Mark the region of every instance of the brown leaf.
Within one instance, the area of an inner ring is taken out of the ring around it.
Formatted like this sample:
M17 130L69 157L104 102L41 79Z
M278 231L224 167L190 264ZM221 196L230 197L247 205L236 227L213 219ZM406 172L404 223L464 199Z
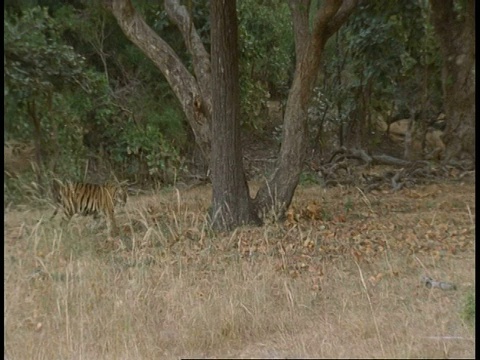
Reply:
M316 220L321 219L321 209L319 204L315 201L311 202L306 206L304 213L304 216L311 220Z

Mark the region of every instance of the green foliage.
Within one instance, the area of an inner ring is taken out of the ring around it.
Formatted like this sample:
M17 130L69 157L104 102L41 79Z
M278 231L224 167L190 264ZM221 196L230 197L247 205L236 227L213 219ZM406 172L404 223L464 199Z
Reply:
M294 46L291 17L287 4L283 2L260 2L256 0L240 0L239 5L239 24L240 46L242 58L242 66L252 77L268 83L271 88L278 91L288 86L288 82L292 75Z
M8 1L4 9L4 141L11 139L27 142L37 139L46 170L79 178L83 177L87 160L94 156L108 162L119 177L135 178L140 173L165 183L183 166L181 156L188 145L185 117L170 87L150 60L126 38L111 14L97 1L37 1L23 0L18 2ZM339 124L348 124L353 113L367 117L376 112L387 113L394 108L420 108L432 111L441 107L440 60L438 48L429 19L428 3L420 0L386 3L376 0L363 4L326 47L321 82L318 87L309 114L311 140L323 142L336 136ZM275 0L238 0L240 49L241 95L243 125L251 131L261 132L267 124L265 104L268 99L285 100L294 70L294 44L291 17L287 2ZM167 16L162 3L141 1L134 4L146 20L172 47L191 69L191 60L179 31ZM184 2L208 51L209 48L210 17L208 0L193 0ZM35 120L40 126L40 135L35 128Z
M120 162L127 160L127 172L131 175L136 174L142 171L141 165L146 164L149 176L167 182L173 181L178 172L182 170L182 159L177 149L172 142L165 139L159 127L149 123L143 130L131 122L127 126L120 140L121 146L116 148L117 152L113 153L113 158ZM132 157L135 161L129 161Z
M46 8L34 7L24 9L19 14L4 12L5 17L4 26L5 53L4 76L5 132L4 139L14 139L22 141L31 141L33 137L40 146L43 159L53 166L60 172L79 174L84 154L82 143L83 131L79 121L81 112L91 103L91 99L100 99L106 92L106 84L99 74L89 69L83 56L75 52L73 48L65 43L61 36L66 20L58 21L50 16Z
M241 96L244 124L251 129L260 130L263 126L264 117L261 111L270 96L277 97L284 97L293 74L294 64L294 44L290 11L286 2L279 1L242 0L238 2L240 50L240 68Z
M400 2L389 2L387 6L381 1L371 1L363 4L351 17L348 22L327 45L325 51L322 84L319 88L324 97L324 103L331 103L325 121L325 126L332 125L337 128L341 124L348 125L353 118L361 116L364 122L362 126L369 125L368 119L378 113L386 117L390 114L406 109L408 114L411 110L421 111L424 118L433 116L439 112L442 106L440 74L441 64L438 47L429 18L429 8L426 2L418 0L409 0ZM320 125L321 116L317 116L313 121ZM375 129L371 129L365 133L369 134Z
M475 324L475 291L472 289L470 289L467 294L465 300L463 307L462 314L463 319L469 324L474 326Z
M354 206L353 200L349 197L347 197L347 198L344 202L344 207L345 213L351 212L353 210Z
M4 140L13 139L29 142L36 137L34 118L38 120L41 128L39 140L44 164L58 175L79 180L84 179L87 159L100 158L101 165L114 170L119 178L136 179L138 174L145 172L147 177L168 181L181 166L182 160L179 154L186 143L185 118L168 85L161 77L154 65L132 44L127 40L116 24L115 19L96 2L87 2L77 8L59 3L49 9L22 5L14 11L5 11L5 83L4 87L5 121L5 130ZM106 180L109 174L98 174L98 181Z
M57 173L83 179L88 159L96 158L119 175L134 180L141 176L168 182L182 167L181 153L188 144L185 117L172 91L155 66L139 49L128 41L111 14L96 1L74 2L23 2L9 4L5 11L5 104L6 110L5 137L28 141L36 136L32 116L39 120L41 128L40 141L44 162ZM239 2L242 73L246 74L241 81L245 124L254 129L262 130L261 118L265 100L285 90L293 69L293 40L288 6L282 2L262 2L246 0ZM137 8L186 63L191 68L190 59L178 29L168 18L161 3L139 2ZM204 42L209 49L210 17L208 0L195 0L185 3ZM31 102L35 104L35 113L30 115L27 108ZM49 7L40 9L39 3ZM26 31L33 28L38 31Z
M74 52L73 48L61 42L59 36L59 27L55 20L49 16L47 9L36 7L24 11L20 16L10 15L4 11L4 48L5 52L4 73L4 96L12 95L16 97L19 102L25 101L35 97L44 97L54 91L61 91L75 84L82 84L86 79L84 75L84 58Z
M117 25L115 19L96 2L91 2L73 24L74 33L70 35L82 49L93 49L93 55L88 59L97 70L104 73L114 93L105 94L102 102L91 105L93 116L86 116L84 126L91 133L95 134L96 138L92 139L91 150L95 151L102 147L110 156L111 165L125 177L134 180L160 179L163 183L173 178L172 174L181 168L180 153L186 144L185 117L171 89L152 62L134 45L130 43ZM162 4L138 3L138 9L154 27L167 41L171 41L182 57L186 57L180 34L168 19ZM82 21L86 16L90 21Z
M305 171L301 173L300 176L299 184L304 185L318 185L320 182L318 175L316 173L308 171L309 172L305 172Z

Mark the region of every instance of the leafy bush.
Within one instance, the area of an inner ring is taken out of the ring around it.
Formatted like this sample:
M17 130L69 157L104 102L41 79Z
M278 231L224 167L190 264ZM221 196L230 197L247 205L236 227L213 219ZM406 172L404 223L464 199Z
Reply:
M167 140L162 133L161 128L152 124L148 124L145 128L141 128L130 122L123 131L118 145L111 157L118 162L124 164L126 175L138 181L153 180L158 180L164 183L169 183L174 180L178 173L183 170L183 160L179 153L178 149L172 142Z
M71 6L56 6L53 18L46 8L32 7L13 12L5 11L5 82L4 89L6 113L4 142L10 139L26 142L34 141L41 154L41 171L37 171L37 177L25 174L28 183L34 179L47 185L47 173L54 173L58 176L76 180L106 181L113 170L119 177L153 179L169 182L181 167L180 149L186 144L185 121L179 106L173 104L171 93L165 83L149 82L155 69L139 50L129 44L117 28L110 42L102 40L104 28L111 20L102 9L94 5L88 5L86 9L75 11ZM98 57L89 56L88 61L67 43L67 39L87 54L93 46L98 55L114 46L120 53L108 64ZM129 77L132 71L136 71L135 77L122 88L115 81L109 83L109 68L116 77L120 69L122 77ZM88 27L81 17L86 16L92 21ZM20 181L19 177L9 179L9 183ZM163 95L160 101L157 94Z
M283 98L286 94L294 70L294 43L290 12L286 2L260 2L253 0L243 0L238 3L239 22L240 74L242 111L243 115L243 124L251 129L262 130L265 124L265 117L263 111L266 102L270 97Z
M91 99L103 99L107 85L102 75L90 69L86 63L84 58L62 39L66 19L59 20L50 16L47 8L31 7L18 12L9 12L4 10L4 47L5 51L4 74L5 133L4 140L14 140L34 143L37 155L36 162L36 187L47 188L49 175L53 172L65 174L72 178L80 178L85 152L82 142L83 128L80 120L84 111L93 104Z
M371 135L374 130L372 119L379 113L386 118L401 109L416 110L423 112L423 117L427 117L442 107L440 74L441 60L433 29L428 19L429 15L428 3L413 0L401 2L390 2L387 7L382 1L372 1L361 5L345 26L341 28L332 40L326 44L322 77L318 86L328 102L333 105L328 108L327 118L337 119L336 126L348 131L352 122L358 122L359 127L351 127L353 133L362 130L365 145L373 145L378 139ZM423 96L411 96L414 92Z
M20 16L12 15L4 11L4 48L5 52L4 75L5 82L3 94L15 96L19 102L26 101L32 97L47 97L52 91L62 89L71 85L81 83L85 80L84 73L84 58L75 52L72 47L61 42L59 34L60 29L54 18L50 17L46 8L35 7L30 9L26 9Z

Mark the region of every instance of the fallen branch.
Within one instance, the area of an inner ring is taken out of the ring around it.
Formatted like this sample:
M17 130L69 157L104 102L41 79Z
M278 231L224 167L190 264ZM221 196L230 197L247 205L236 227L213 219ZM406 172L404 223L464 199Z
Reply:
M327 161L318 166L314 169L321 178L326 186L348 185L357 186L367 193L373 190L379 190L383 187L388 186L394 191L398 191L406 187L410 187L416 184L423 183L429 183L437 179L450 176L454 176L460 179L467 174L464 170L460 173L452 171L452 165L445 165L441 166L425 160L410 161L383 154L377 155L370 155L365 150L353 148L349 149L342 147L334 152ZM381 175L358 174L355 170L361 165L364 169L374 165L388 165L402 168L396 170L389 169Z
M399 166L406 166L412 163L409 161L397 158L387 155L381 154L383 155L373 155L372 157L373 159L375 164L381 164Z

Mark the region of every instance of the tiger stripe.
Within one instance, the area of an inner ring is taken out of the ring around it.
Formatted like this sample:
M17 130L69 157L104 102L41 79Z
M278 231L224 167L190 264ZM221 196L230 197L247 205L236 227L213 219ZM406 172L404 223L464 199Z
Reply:
M63 183L58 180L54 180L52 186L52 193L56 208L51 219L55 217L59 209L63 210L67 224L76 213L85 216L92 215L96 218L101 211L106 218L110 234L113 236L117 234L118 230L115 219L114 212L115 205L125 206L127 199L127 193L122 187L111 184L105 184L101 185L88 183L70 182Z

